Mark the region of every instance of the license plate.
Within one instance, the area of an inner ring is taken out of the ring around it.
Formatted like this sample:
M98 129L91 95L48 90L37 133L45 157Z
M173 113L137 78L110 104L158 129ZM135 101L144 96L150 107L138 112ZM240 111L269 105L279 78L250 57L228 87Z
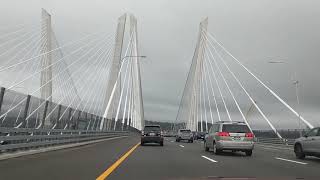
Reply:
M155 136L155 133L151 133L148 135L152 136Z
M233 137L233 140L241 140L241 137Z

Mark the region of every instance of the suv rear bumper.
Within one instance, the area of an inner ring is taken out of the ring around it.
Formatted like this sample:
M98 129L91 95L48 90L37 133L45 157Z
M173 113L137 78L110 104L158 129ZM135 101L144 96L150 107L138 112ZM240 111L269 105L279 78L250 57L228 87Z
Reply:
M188 137L180 137L182 136L178 137L175 139L184 140L193 140L193 137L192 136Z
M141 136L141 142L146 143L158 143L163 142L163 137L159 136Z
M254 148L254 142L249 142L251 141L246 142L240 141L241 142L229 141L217 141L216 144L217 149L226 150L253 150Z

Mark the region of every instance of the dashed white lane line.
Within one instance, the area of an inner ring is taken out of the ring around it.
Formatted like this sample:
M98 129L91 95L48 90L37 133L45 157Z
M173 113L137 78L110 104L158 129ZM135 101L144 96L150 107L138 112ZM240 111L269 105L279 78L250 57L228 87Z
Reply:
M178 145L183 148L185 147L183 145Z
M202 157L214 163L218 162L217 161L202 155L201 157Z
M289 162L293 162L294 163L306 165L307 163L302 162L298 161L291 160L277 157L274 158L276 159Z
M170 141L172 143L175 141Z

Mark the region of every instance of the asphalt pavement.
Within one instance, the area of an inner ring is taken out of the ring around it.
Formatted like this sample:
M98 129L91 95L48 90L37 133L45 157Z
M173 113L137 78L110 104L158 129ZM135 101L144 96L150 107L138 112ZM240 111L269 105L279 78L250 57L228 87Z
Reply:
M215 155L211 152L204 152L202 141L196 141L193 143L182 142L176 143L173 138L165 138L165 143L163 147L153 144L138 147L111 172L107 179L116 180L120 180L131 179L135 180L182 179L222 179L231 178L236 179L240 178L277 179L320 179L320 159L311 157L304 160L297 160L294 155L291 149L284 147L280 147L261 145L256 145L252 156L248 157L243 153L239 152L235 153L229 152L225 152L220 155ZM79 179L96 179L139 142L139 136L110 140L85 146L33 155L0 161L0 179L64 179L68 180Z

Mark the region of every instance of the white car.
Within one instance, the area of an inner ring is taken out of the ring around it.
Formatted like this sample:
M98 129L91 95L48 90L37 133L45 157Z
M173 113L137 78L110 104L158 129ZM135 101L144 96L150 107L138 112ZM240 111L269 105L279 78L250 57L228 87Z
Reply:
M185 140L191 143L193 143L193 134L190 129L179 129L178 133L176 137L176 142L180 142L181 140Z
M311 129L306 135L300 138L296 139L294 146L294 150L295 154L298 159L304 159L306 155L320 157L320 127L316 127L316 128Z

